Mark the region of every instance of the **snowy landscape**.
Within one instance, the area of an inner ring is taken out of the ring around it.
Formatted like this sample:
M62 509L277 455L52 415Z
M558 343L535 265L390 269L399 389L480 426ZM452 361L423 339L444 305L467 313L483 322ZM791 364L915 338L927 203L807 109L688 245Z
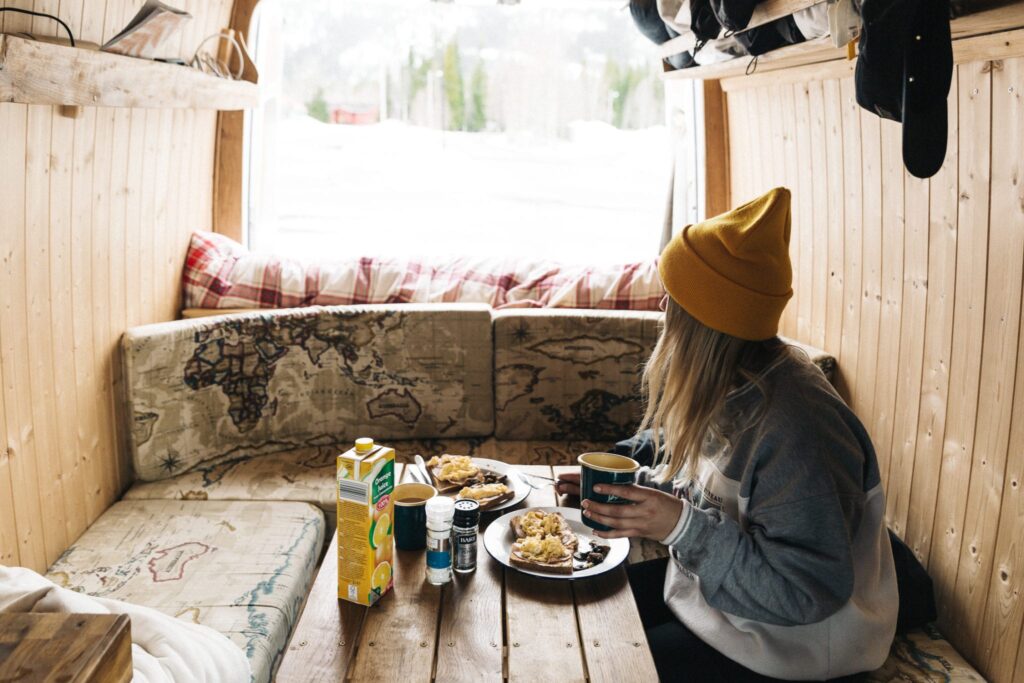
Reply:
M255 246L294 256L344 257L374 255L420 258L475 254L530 257L577 262L620 262L646 259L656 255L668 191L669 158L663 130L620 131L600 123L579 123L569 140L540 142L506 134L443 132L391 121L372 126L336 126L304 118L285 121L278 135L278 165L289 172L277 174L277 229L269 234L258 231Z
M261 82L269 102L257 119L253 167L268 170L254 180L250 203L250 246L284 255L325 259L377 255L430 260L469 255L550 259L570 263L620 263L652 258L657 252L669 190L671 148L654 54L633 27L628 13L617 2L564 0L508 6L399 0L348 0L331 4L331 12L315 26L305 20L324 3L270 2L261 50ZM370 111L380 122L361 126L327 123L341 111Z

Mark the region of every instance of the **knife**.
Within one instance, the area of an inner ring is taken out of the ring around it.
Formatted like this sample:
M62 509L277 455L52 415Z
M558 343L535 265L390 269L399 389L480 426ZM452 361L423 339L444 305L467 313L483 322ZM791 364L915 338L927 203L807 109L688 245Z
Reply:
M424 483L421 478L422 476L419 470L415 465L409 464L406 468L410 477L411 477L414 482L419 483Z
M418 472L424 483L429 485L432 482L424 460L420 454L415 454L414 458Z

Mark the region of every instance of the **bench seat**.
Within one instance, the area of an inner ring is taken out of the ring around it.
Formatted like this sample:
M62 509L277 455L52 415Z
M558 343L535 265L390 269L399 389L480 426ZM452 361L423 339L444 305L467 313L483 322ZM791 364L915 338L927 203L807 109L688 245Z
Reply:
M323 446L266 454L256 451L243 451L197 465L187 472L171 478L152 482L138 482L124 495L124 500L178 500L297 501L315 505L324 512L328 528L334 528L336 517L336 495L334 490L335 460L337 454L349 446L345 444L337 446ZM488 438L474 439L387 441L387 445L395 447L400 461L410 461L413 454L420 454L427 458L445 453L466 454L520 464L575 465L577 455L584 452L607 450L612 444L604 442L569 441L504 441Z
M320 510L303 502L131 500L115 503L52 565L47 576L59 585L94 596L110 598L150 607L178 618L204 624L226 635L248 655L255 683L269 682L311 584L324 541L325 519Z
M889 657L882 667L867 676L866 683L932 683L938 681L945 683L983 683L985 680L932 625L911 630L904 634L898 634L893 643Z

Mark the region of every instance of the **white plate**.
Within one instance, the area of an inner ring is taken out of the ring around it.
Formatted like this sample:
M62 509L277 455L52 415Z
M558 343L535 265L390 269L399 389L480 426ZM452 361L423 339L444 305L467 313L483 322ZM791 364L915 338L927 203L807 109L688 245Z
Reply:
M484 534L484 545L489 554L504 565L526 574L553 579L574 580L600 575L617 567L627 558L630 548L629 538L603 539L596 537L591 529L582 523L580 509L565 507L541 507L520 510L508 513L491 522ZM609 553L603 562L591 568L575 571L569 575L564 575L526 570L512 565L509 560L512 543L516 540L510 526L510 519L517 515L524 514L530 510L561 513L579 539L579 550L587 551L592 540L611 547Z
M472 457L472 462L482 469L498 473L506 477L506 483L513 491L513 498L500 504L481 511L485 513L490 513L506 509L517 505L529 495L531 487L524 479L518 469L503 462L486 458ZM447 494L442 494L454 498L459 494L457 490Z

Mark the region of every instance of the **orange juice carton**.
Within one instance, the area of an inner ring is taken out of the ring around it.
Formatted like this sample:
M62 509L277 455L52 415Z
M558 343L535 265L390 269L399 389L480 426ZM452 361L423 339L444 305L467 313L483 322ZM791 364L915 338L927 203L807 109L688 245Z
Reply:
M395 449L377 444L370 438L356 439L355 447L337 456L338 597L361 605L372 605L393 587L393 505L392 494L395 483Z

